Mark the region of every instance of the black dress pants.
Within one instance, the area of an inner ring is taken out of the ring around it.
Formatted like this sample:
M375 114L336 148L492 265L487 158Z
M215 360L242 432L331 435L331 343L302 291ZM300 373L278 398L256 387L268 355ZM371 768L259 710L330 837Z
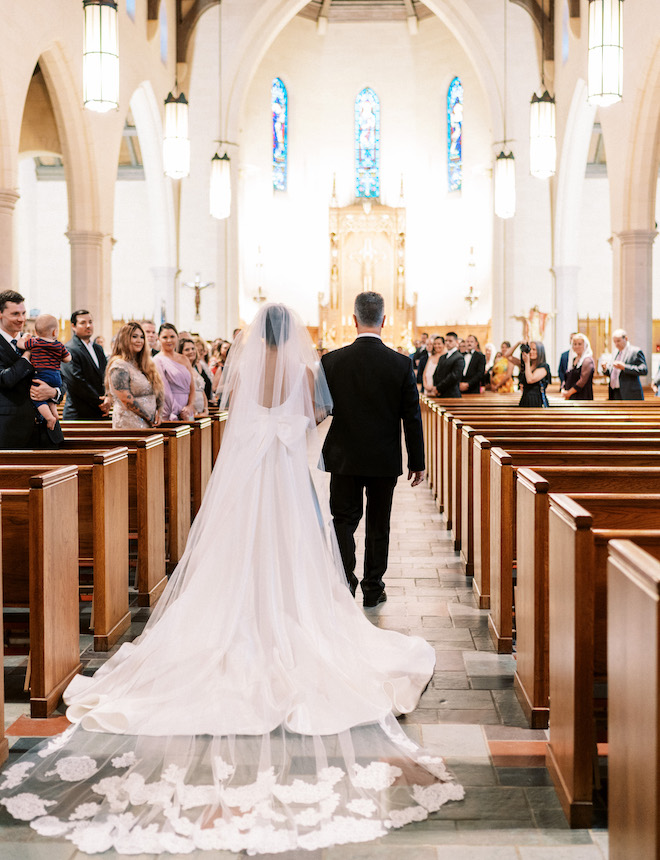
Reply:
M622 400L620 388L614 389L610 387L608 389L608 400Z
M363 514L363 494L366 490L365 550L363 579L361 585L364 598L370 601L378 598L384 589L383 577L387 568L392 499L397 477L370 477L332 474L330 482L330 507L346 577L351 590L355 592L359 581L355 574L356 560L354 535Z

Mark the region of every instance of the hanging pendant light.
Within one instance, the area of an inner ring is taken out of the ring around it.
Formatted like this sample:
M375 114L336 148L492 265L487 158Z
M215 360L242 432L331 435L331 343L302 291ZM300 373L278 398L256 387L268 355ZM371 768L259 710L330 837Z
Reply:
M176 98L171 91L165 101L165 132L163 142L163 153L164 173L175 180L187 177L190 172L190 142L188 134L188 103L183 92Z
M537 178L545 179L554 175L556 171L556 109L555 100L546 89L540 97L536 93L532 96L530 112L530 173Z
M97 112L105 112L118 108L119 98L118 14L117 3L113 0L83 0L84 27L83 52L83 99L85 108Z
M216 152L212 159L211 166L210 189L210 213L212 217L220 220L228 218L231 212L231 175L230 158L226 152L221 156Z
M588 41L588 102L600 106L609 106L622 99L623 61L623 0L589 0Z
M495 160L494 181L494 191L495 197L494 206L496 215L503 219L509 219L515 215L516 203L515 170L515 160L512 152L501 151Z

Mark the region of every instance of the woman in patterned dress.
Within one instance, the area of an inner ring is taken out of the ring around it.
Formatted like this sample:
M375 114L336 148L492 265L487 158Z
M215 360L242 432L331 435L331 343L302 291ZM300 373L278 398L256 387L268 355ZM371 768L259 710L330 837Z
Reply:
M136 322L129 322L122 327L116 337L114 349L106 370L106 389L113 399L114 404L112 421L115 428L143 429L156 426L161 422L160 412L163 402L163 383L147 346L145 334L140 324Z

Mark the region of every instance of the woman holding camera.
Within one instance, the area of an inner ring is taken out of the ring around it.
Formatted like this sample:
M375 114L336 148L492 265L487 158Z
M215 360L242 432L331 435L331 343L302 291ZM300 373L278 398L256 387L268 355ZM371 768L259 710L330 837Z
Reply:
M519 405L523 407L549 407L545 390L551 379L551 371L546 362L545 349L541 342L532 341L528 343L518 342L505 353L506 358L521 369L519 376L520 384L523 392ZM521 359L514 357L513 353L519 345L521 350Z

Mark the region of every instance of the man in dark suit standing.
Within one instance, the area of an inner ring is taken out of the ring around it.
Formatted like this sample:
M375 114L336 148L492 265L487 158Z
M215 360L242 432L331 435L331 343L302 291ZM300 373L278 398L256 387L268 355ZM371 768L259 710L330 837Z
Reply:
M558 369L558 375L560 383L560 387L562 387L565 379L568 368L568 363L571 344L572 346L572 340L576 333L571 333L569 340L569 350L567 350L561 354Z
M110 408L110 402L105 396L104 376L107 360L102 348L92 342L92 335L94 330L92 314L87 310L81 309L73 312L71 319L73 336L66 345L72 356L72 362L62 365L62 374L66 389L66 399L63 416L65 420L96 420L106 418Z
M615 352L611 361L603 369L604 373L609 376L608 400L645 400L640 378L649 372L643 351L630 343L626 332L622 329L616 329L612 335Z
M342 560L351 592L355 594L357 585L354 535L363 513L363 492L367 499L364 572L361 584L364 607L374 607L387 599L383 579L387 566L391 507L394 488L403 471L401 432L402 422L408 456L408 478L415 487L423 481L425 468L422 427L418 392L410 359L385 346L380 338L385 320L383 296L373 292L362 292L355 299L354 321L358 332L354 344L323 355L322 364L333 400L332 422L323 447L324 468L330 472L330 505Z
M480 350L479 342L475 336L471 334L466 338L467 350L464 356L464 364L463 377L459 384L461 394L479 394L481 383L485 370L485 356Z
M34 407L35 402L49 400L60 401L62 396L61 391L34 379L35 369L29 361L29 353L20 354L16 342L25 325L26 313L23 296L12 290L0 291L0 449L15 449L57 447L63 440L59 421L50 432Z
M445 345L447 350L439 359L433 378L433 382L436 396L448 398L456 398L461 397L460 384L462 380L465 363L465 358L458 350L458 335L454 332L448 332L445 337Z

